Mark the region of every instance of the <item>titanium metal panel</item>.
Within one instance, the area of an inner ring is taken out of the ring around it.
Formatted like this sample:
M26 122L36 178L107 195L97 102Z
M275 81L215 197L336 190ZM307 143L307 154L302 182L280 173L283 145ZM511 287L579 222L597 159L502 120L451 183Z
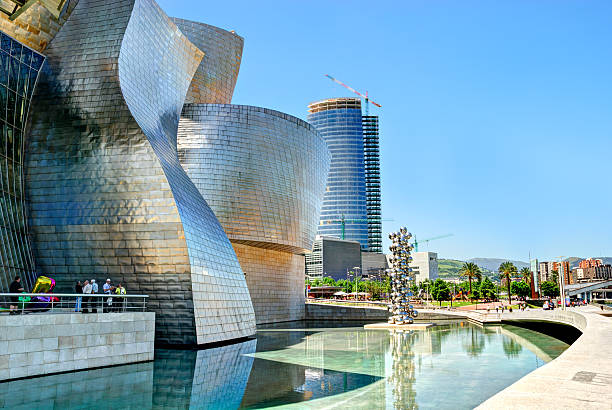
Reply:
M26 137L25 128L31 99L41 67L44 62L45 57L1 32L0 35L0 177L0 291L7 292L15 276L20 276L25 289L31 290L36 278L34 261L27 230L23 172L24 156L24 148Z
M295 253L303 253L310 250L315 236L323 194L325 187L330 158L325 142L311 125L299 119L280 112L259 107L219 104L186 104L183 109L178 134L178 149L181 163L212 209L232 242L244 243L265 248L282 249Z
M81 0L68 21L47 49L48 68L41 77L27 158L27 183L36 258L40 271L58 279L58 285L68 290L76 280L111 278L114 283L122 281L129 292L150 294L150 307L156 312L156 341L170 344L201 344L249 336L255 333L254 314L244 276L230 243L212 212L179 163L176 148L176 135L180 111L192 77L203 55L178 29L152 0Z
M329 166L330 156L325 142L310 124L281 112L250 106L206 104L188 104L183 107L178 136L179 157L182 165L215 213L233 245L245 274L258 323L302 319L304 314L304 253L311 249L315 234Z
M170 18L188 39L205 54L193 78L186 98L184 103L231 103L231 101L240 67L244 43L244 39L232 31L228 31L202 23L176 18Z

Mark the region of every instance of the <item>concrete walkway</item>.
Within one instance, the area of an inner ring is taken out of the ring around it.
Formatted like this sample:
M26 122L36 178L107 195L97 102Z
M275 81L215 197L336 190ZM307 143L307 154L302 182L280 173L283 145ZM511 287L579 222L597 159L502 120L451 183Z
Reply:
M570 308L566 311L541 311L535 310L502 314L500 319L504 321L540 320L570 324L583 332L582 336L575 342L559 357L542 367L537 369L481 404L477 409L612 409L612 318L602 316L599 309L591 306L576 308ZM491 369L492 373L503 370Z

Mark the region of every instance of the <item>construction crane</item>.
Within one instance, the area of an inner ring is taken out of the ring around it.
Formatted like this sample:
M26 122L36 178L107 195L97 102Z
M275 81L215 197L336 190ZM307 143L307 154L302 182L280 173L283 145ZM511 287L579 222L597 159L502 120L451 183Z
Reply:
M341 223L342 231L341 239L344 240L345 238L345 224L348 223L353 223L368 222L368 219L345 219L344 215L340 218L342 219L329 220L325 220L325 222L330 223ZM381 223L383 221L387 222L388 221L395 221L392 219L380 219Z
M452 234L448 234L434 237L423 240L419 242L417 239L416 235L413 235L414 241L413 245L414 247L415 252L418 252L418 248L420 243L428 243L431 241L453 236L454 234L450 233Z
M369 104L370 102L374 105L380 108L382 106L381 105L371 100L368 96L368 92L366 91L365 95L362 94L346 84L342 82L327 74L325 76L331 80L344 87L356 94L365 99L365 115L368 116L369 114Z

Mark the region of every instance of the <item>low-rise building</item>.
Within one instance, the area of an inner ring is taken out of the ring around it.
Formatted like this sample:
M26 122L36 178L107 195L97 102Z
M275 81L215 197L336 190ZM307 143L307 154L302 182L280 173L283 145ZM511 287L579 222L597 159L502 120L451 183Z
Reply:
M311 278L331 277L335 280L346 279L349 274L353 274L362 275L361 248L360 243L356 241L343 240L333 237L323 236L317 235L311 253L306 254L306 277Z
M378 280L384 278L386 274L386 270L390 266L388 262L386 254L371 252L362 252L361 255L362 270L362 274L364 278L374 279Z
M433 252L413 252L412 255L413 260L410 266L412 269L415 276L415 280L417 284L429 279L431 281L438 279L438 264L437 253Z

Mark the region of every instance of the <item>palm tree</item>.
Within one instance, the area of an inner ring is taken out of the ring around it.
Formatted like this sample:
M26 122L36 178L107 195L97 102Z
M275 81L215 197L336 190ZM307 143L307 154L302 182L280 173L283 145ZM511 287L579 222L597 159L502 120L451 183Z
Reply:
M519 275L526 284L530 286L530 290L532 290L533 292L532 285L532 276L531 271L528 267L524 267L520 270Z
M507 283L507 287L509 304L511 305L511 293L510 288L511 276L517 274L517 269L515 265L511 262L507 261L502 263L499 268L499 272L502 279L505 278Z
M469 282L469 291L472 295L472 278L479 280L483 277L482 276L480 269L476 264L471 262L467 262L462 267L459 272L461 277L467 277Z
M530 285L531 283L531 272L529 268L525 267L524 267L520 270L519 275L523 280L526 284Z

